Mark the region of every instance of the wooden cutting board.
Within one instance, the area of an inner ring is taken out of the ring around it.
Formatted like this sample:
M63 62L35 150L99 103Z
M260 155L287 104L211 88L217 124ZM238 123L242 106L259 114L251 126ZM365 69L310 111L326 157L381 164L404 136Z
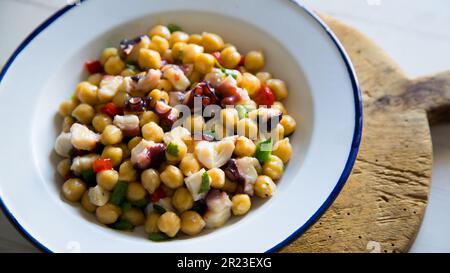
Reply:
M364 109L364 123L362 140L358 157L351 175L342 191L333 204L319 220L303 235L284 248L283 252L407 252L415 238L423 218L427 204L431 180L432 162L432 146L429 125L450 120L450 71L427 77L416 79L409 79L393 61L372 41L354 29L331 17L320 15L338 37L350 56L356 70L362 92Z

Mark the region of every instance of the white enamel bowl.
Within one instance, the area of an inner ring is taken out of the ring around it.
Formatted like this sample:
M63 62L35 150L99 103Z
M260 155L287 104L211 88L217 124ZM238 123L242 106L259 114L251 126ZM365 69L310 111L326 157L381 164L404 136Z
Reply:
M0 74L0 107L2 133L0 137L0 190L1 204L4 211L20 231L44 251L65 252L75 249L84 252L255 252L274 251L305 231L328 207L342 188L352 168L360 141L362 122L361 99L353 68L347 55L331 31L312 13L297 3L285 0L234 0L220 1L198 0L153 0L111 1L89 0L78 6L68 6L54 15L29 36L15 52ZM104 47L117 45L121 39L134 37L146 31L156 23L176 23L189 33L216 32L243 52L255 49L263 49L267 60L266 70L286 81L290 92L285 103L289 112L297 119L298 128L291 138L293 149L293 157L273 197L263 202L257 202L246 216L234 219L225 226L193 238L184 238L158 243L147 240L140 228L133 233L113 231L97 223L92 215L88 215L78 206L65 202L60 195L61 181L54 172L57 158L52 149L56 137L60 129L61 120L56 113L60 102L70 97L77 82L86 77L83 67L84 60L96 58Z

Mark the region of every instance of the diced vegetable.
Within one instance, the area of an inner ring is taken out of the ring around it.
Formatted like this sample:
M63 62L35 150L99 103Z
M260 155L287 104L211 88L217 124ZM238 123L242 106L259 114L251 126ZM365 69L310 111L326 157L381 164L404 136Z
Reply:
M102 65L99 60L92 60L85 62L85 67L87 71L91 74L101 73L103 72L103 68Z
M99 158L94 161L93 167L93 171L96 173L106 170L110 170L113 169L112 162L111 160L112 159L99 157Z
M101 112L113 118L117 115L118 115L122 114L122 110L115 104L113 102L109 102L100 109Z
M264 85L263 85L253 99L258 105L259 106L263 105L269 107L275 102L276 98L272 91L268 86Z
M179 26L175 24L171 23L167 25L167 27L171 33L178 31L182 31L182 28Z
M207 172L204 172L202 175L202 182L198 193L201 194L209 191L210 186L211 182L211 179Z
M128 220L122 219L112 225L112 228L119 230L124 230L122 231L131 230L135 227L128 221Z
M179 146L175 144L171 142L172 143L169 143L166 149L167 153L168 153L173 156L178 156L178 151L179 153L178 147Z
M132 204L126 201L124 201L121 206L122 210L125 212L129 211L132 207Z
M153 193L152 195L151 193L151 201L154 203L158 202L161 199L165 197L166 197L166 195L163 188L162 187L158 187Z
M270 159L270 157L272 153L272 149L273 143L271 139L267 139L269 140L262 141L256 144L256 152L255 156L260 162L264 162Z
M159 233L153 233L149 234L148 239L152 241L157 241L155 242L164 241L170 239L170 237L165 234L161 232L157 232Z
M125 199L125 196L128 185L126 182L120 181L119 181L115 187L110 197L110 203L120 206Z
M160 214L164 214L166 211L166 209L161 206L157 204L153 204L153 208L156 212Z
M87 185L91 186L95 186L96 184L96 176L95 172L91 169L86 169L81 172L81 176L83 180Z

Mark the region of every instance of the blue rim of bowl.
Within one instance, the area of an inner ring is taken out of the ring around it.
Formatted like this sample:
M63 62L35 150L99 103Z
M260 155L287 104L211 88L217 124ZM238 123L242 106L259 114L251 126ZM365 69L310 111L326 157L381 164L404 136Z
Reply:
M304 11L318 23L334 43L338 50L346 66L352 86L355 106L355 125L352 143L347 161L343 171L336 185L326 200L314 214L299 228L284 240L265 252L271 253L280 249L297 238L308 229L311 225L317 221L333 202L340 192L345 184L350 174L356 159L361 141L363 120L362 101L360 90L355 71L350 59L344 48L334 33L325 23L322 19L321 19L308 8L294 0L288 0L292 3ZM6 74L9 68L17 57L36 36L64 14L76 6L77 5L67 5L59 10L40 25L25 39L13 53L0 72L0 83ZM0 207L9 220L18 231L36 247L45 252L52 252L29 233L18 221L7 207L0 195ZM87 0L80 0L79 3L86 1Z

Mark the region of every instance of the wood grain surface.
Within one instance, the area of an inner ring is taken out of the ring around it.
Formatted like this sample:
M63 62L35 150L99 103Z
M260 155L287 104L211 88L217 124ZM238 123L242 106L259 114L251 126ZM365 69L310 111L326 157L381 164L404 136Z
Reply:
M450 120L450 71L433 76L416 79L408 79L395 63L378 47L369 39L354 29L328 16L320 15L339 38L349 55L355 67L362 91L364 110L364 120L363 135L359 154L351 175L342 191L333 204L319 220L303 235L280 251L285 252L407 252L417 233L424 215L431 181L432 159L432 146L429 125Z

